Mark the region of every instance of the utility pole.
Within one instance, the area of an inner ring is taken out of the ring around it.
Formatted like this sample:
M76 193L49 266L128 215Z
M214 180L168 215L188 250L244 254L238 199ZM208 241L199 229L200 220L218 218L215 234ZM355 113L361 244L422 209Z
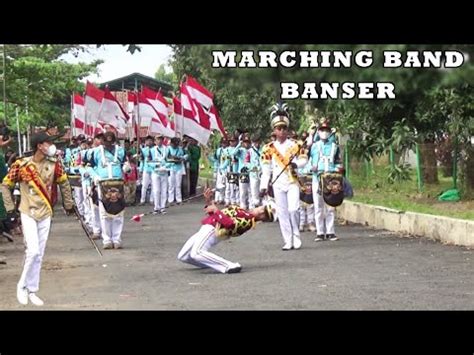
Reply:
M3 92L4 118L4 122L6 126L7 124L7 109L6 88L6 59L5 48L5 44L1 45L2 52L0 66L0 81L2 81Z

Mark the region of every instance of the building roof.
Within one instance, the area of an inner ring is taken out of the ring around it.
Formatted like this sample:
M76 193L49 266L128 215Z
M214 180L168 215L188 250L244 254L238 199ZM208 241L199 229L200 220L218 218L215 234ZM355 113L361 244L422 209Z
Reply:
M171 92L174 90L171 84L163 81L157 80L151 77L138 73L133 73L126 76L108 81L103 83L98 86L103 90L107 85L111 91L115 91L128 90L132 91L135 90L140 90L142 85L144 85L156 91L161 89L161 93L166 97L171 97Z

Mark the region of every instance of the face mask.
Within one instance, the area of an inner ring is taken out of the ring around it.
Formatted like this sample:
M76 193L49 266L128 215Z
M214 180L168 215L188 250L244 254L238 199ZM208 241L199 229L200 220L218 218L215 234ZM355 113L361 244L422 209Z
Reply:
M48 157L52 157L56 154L56 150L57 150L55 145L53 144L49 146L46 152L46 154Z
M325 131L321 131L320 130L319 135L322 140L327 140L329 137L329 132Z

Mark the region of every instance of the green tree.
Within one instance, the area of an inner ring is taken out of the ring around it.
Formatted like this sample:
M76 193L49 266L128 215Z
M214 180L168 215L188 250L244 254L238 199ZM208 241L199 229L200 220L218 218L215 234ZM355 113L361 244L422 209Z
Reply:
M161 81L168 83L172 85L177 88L178 86L178 80L175 74L172 70L170 71L166 71L167 67L165 64L161 64L157 70L155 74L155 79Z
M19 107L20 115L20 130L24 131L29 124L40 125L54 124L63 127L70 124L70 96L73 91L80 92L84 91L84 84L78 81L91 74L97 72L97 67L103 61L97 60L89 64L84 63L74 64L66 63L60 56L70 52L76 55L82 51L87 51L90 47L79 45L6 45L6 68L5 66L7 108L3 108L3 99L0 108L2 116L7 117L7 124L11 127L16 127L15 107Z

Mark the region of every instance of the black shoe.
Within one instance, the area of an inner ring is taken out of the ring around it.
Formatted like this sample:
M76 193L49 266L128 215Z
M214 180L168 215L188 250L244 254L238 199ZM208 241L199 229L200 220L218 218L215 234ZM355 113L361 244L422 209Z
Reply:
M240 266L232 268L227 271L228 274L239 273L241 271L242 267Z
M323 235L317 235L315 239L314 240L315 242L324 241L325 237L324 233Z
M337 241L339 238L334 234L329 234L325 237L329 240L332 241Z

